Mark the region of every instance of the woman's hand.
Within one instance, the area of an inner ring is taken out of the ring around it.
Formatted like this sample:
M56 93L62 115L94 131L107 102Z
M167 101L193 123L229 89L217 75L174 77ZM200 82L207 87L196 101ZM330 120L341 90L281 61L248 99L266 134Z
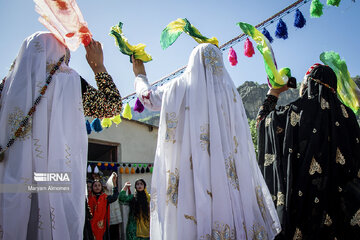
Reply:
M135 77L139 75L140 74L146 75L146 73L143 61L138 59L135 59L133 55L131 56L133 65L133 71L135 75Z
M85 47L86 53L86 58L88 62L94 73L95 74L101 72L106 72L106 69L103 63L103 52L101 43L92 39L92 40L89 45Z
M115 173L113 173L114 175L112 179L112 181L115 188L117 185L117 174Z
M282 87L277 89L273 88L270 88L267 94L270 95L272 95L278 98L280 94L281 93L288 90L290 88L286 85Z
M123 189L121 190L125 191L131 187L131 183L130 182L126 182L124 185Z

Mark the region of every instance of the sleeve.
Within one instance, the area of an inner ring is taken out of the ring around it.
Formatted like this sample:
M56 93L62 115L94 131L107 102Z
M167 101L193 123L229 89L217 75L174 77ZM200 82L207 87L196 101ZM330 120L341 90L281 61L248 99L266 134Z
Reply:
M275 109L278 99L276 96L270 95L266 95L266 97L261 107L260 108L256 119L257 123L257 124L265 118L269 113Z
M85 116L96 118L112 117L120 114L122 106L121 96L113 81L111 76L107 72L96 73L95 77L96 83L97 81L98 90L97 90L89 84L81 77L82 95L84 112Z
M126 195L126 191L122 191L124 190L120 191L119 197L119 201L124 203L128 203L133 199L133 195L132 194L128 195Z
M113 190L113 194L108 196L107 195L107 200L109 204L115 202L118 198L119 194L118 189L118 187L114 187Z
M164 91L164 87L163 86L159 87L151 87L146 76L141 74L140 74L135 78L135 82L134 84L136 93L139 99L146 108L153 111L160 111L161 107L162 100L162 96Z

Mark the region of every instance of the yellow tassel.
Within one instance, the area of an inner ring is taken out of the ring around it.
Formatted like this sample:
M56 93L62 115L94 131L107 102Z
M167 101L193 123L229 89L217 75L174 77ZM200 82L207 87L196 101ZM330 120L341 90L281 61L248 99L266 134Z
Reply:
M104 118L103 120L102 118L101 125L103 128L107 128L111 126L112 124L111 119L109 118Z
M120 122L121 124L122 119L121 121L120 113L119 115L117 115L109 119L111 119L117 126Z
M131 120L132 119L131 108L129 104L130 103L127 103L122 114L123 117L129 119L127 120Z

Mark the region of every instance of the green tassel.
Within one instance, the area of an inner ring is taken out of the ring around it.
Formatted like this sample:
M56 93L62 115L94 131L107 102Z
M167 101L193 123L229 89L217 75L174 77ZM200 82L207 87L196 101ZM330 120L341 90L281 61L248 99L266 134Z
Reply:
M310 7L310 16L313 18L318 18L323 15L323 9L324 5L318 0L313 0Z
M341 1L342 0L327 0L327 5L335 6L338 7Z

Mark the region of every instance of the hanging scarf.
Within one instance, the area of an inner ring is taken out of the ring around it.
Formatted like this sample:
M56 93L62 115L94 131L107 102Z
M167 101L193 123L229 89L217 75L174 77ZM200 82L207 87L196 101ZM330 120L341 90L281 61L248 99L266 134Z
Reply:
M359 236L359 228L360 200L360 185L359 181L360 173L360 130L353 111L340 102L334 90L337 86L336 76L330 67L318 64L310 68L305 79L307 86L302 96L297 100L284 107L280 107L272 112L260 122L258 135L259 163L276 206L283 230L279 239L335 239L350 239L354 236Z

